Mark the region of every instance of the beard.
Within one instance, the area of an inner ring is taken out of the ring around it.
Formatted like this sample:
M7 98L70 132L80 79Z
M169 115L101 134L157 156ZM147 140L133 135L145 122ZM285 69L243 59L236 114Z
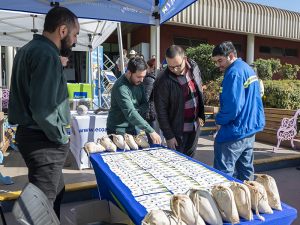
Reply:
M69 37L69 36L68 34L66 37L61 40L61 48L60 52L61 56L68 57L70 56L72 51L72 47L75 47L75 44L70 44Z

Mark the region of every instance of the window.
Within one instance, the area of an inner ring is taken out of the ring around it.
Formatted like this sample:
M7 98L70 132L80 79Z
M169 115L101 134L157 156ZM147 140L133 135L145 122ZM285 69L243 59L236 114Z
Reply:
M269 54L271 53L271 47L265 46L261 46L260 45L259 50L260 53Z
M111 53L113 52L118 53L119 51L119 49L118 44L112 43L104 43L102 44L104 53Z
M178 45L185 49L189 47L196 47L200 45L200 44L207 43L207 41L202 39L194 39L182 37L175 37L174 40L174 44L177 45Z
M284 52L282 48L276 47L272 47L271 50L271 54L275 56L283 56L284 55L283 52Z
M200 45L200 44L204 44L208 42L205 40L198 40L192 39L191 42L191 46L196 47Z
M242 45L239 43L233 43L234 46L237 52L237 53L241 53L242 51Z
M108 43L102 43L104 53L105 52L110 52L110 44Z
M284 49L284 48L277 47L261 46L259 48L259 52L265 54L269 54L273 56L281 56L294 57L298 57L298 49L288 48Z
M184 46L190 46L190 40L187 38L180 38L176 37L178 38L174 38L174 43L175 45Z
M296 49L292 49L289 48L285 49L285 56L296 57L298 57L298 50Z

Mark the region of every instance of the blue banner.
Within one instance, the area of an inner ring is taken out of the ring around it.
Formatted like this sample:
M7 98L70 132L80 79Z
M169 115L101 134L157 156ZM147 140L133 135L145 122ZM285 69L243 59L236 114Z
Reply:
M194 0L160 0L160 24L164 23L165 22L193 3L196 1Z

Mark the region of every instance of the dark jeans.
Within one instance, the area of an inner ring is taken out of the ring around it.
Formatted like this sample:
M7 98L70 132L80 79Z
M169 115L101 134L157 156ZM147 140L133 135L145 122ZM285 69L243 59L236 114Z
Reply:
M28 168L28 177L29 181L35 185L43 191L52 205L56 214L60 219L60 206L63 196L65 189L64 181L62 171L69 149L69 144L58 144L50 141L46 136L41 130L31 129L19 126L16 133L16 140L21 154Z
M200 129L199 127L197 131L189 132L184 132L182 137L176 137L176 138L178 145L176 149L178 151L188 156L193 157L195 153L196 147L197 149L198 140L200 133Z
M225 173L230 176L233 176L243 181L246 180L253 180L254 172L253 161L254 157L253 152L253 147L255 139L255 134L237 141L232 141L223 143L219 143L215 142L214 145L214 168L215 168Z

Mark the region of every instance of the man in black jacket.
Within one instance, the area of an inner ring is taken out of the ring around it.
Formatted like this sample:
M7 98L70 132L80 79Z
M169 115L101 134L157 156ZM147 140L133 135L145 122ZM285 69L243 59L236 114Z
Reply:
M203 125L205 120L201 73L196 63L186 57L184 51L180 46L172 45L167 49L166 54L167 68L160 74L155 83L154 95L155 107L160 128L162 131L169 148L175 149L189 156L193 156L195 150L197 145L199 126Z

